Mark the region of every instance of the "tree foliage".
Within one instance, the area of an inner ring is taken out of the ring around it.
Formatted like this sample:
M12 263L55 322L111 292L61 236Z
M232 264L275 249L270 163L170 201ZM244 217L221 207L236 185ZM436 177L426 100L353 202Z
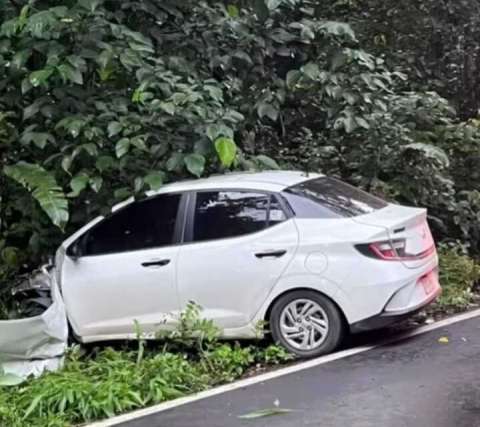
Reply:
M401 68L409 77L409 86L417 89L435 90L451 102L463 120L477 116L480 107L479 76L480 59L478 46L480 41L478 29L480 21L480 0L425 0L414 2L406 0L385 0L381 2L370 0L357 0L333 1L320 0L316 2L319 13L324 16L348 20L359 35L359 39L374 53L384 55L389 66Z
M449 36L440 33L435 25L452 21L451 14L474 26L474 18L465 16L464 2L457 2L448 13L431 2L422 2L421 15L430 26L415 26L411 21L412 11L401 2L340 1L332 2L300 0L217 1L131 0L120 2L105 0L26 1L16 0L0 7L0 150L0 256L10 272L27 262L36 263L40 254L50 252L66 233L130 195L138 196L169 181L236 169L247 170L292 167L327 172L399 201L429 207L438 235L470 240L472 247L479 244L469 237L480 234L477 218L480 207L480 196L474 188L480 178L466 175L468 164L474 164L480 136L475 118L461 124L452 105L459 106L463 117L472 116L447 84L453 64L461 64L452 47L460 30ZM451 55L430 55L437 38ZM465 72L456 70L455 86L469 88L461 79ZM397 31L401 21L409 24L403 31ZM474 37L465 27L462 34ZM419 50L426 51L416 60Z

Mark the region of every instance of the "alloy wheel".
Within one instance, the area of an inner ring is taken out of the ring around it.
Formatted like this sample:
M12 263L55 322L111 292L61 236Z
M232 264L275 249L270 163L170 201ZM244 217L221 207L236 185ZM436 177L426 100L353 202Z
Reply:
M280 315L280 332L287 343L292 347L299 350L312 350L320 346L324 342L328 335L329 329L329 319L324 309L316 302L309 299L295 299L285 306Z

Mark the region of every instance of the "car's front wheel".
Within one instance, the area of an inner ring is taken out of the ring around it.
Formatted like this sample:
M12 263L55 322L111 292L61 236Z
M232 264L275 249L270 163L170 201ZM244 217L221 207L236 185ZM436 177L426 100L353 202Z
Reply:
M313 357L329 353L336 349L340 344L344 334L344 323L341 314L336 306L327 298L313 291L300 290L288 293L278 299L273 306L270 316L270 327L274 341L283 346L291 352L300 357Z

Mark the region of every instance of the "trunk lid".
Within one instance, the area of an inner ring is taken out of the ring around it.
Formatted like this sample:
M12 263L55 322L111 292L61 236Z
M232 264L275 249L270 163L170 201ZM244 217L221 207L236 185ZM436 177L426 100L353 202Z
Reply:
M391 241L405 239L406 245L405 252L414 257L427 251L434 247L434 240L427 222L427 210L422 208L414 208L391 204L372 213L352 218L355 222L372 226L385 228ZM403 259L401 262L408 268L418 268L429 262L432 256L426 256L416 259Z

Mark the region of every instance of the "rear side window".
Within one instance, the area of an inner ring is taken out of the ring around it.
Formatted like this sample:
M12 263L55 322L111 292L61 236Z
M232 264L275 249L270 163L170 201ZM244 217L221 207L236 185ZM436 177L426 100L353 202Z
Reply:
M284 221L286 216L276 200L273 196L261 193L242 191L216 191L212 192L197 192L194 216L193 238L195 242L240 236L256 232Z
M297 217L306 218L338 218L353 217L373 212L374 211L386 207L388 203L376 197L336 179L327 177L323 177L303 182L288 188L282 193L289 203L294 212Z
M130 251L165 246L173 243L176 220L181 196L177 194L168 194L131 204L115 213L98 224L85 235L84 250L84 255L97 255Z

